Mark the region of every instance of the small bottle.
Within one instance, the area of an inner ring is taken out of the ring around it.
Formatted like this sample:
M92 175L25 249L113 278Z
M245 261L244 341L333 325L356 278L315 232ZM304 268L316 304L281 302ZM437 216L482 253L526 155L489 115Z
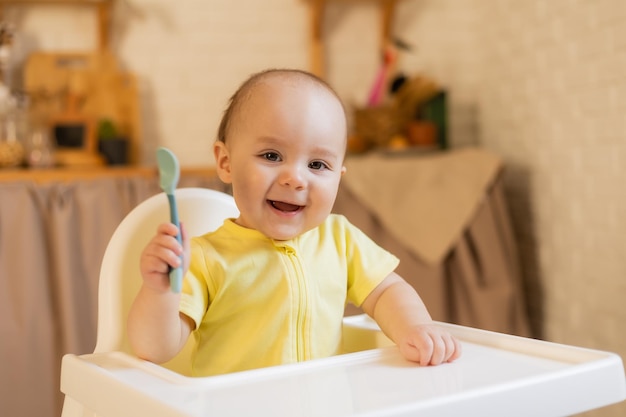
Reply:
M34 168L50 168L55 165L54 148L50 137L50 133L48 128L40 124L36 124L31 127L28 137L26 149L26 161L29 167Z

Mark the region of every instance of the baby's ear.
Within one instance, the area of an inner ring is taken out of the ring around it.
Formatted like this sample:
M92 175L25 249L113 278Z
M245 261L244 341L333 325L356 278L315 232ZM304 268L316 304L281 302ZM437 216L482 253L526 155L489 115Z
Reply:
M216 141L213 148L216 164L216 169L218 176L223 183L229 184L232 182L231 178L231 174L230 157L229 152L224 142Z
M343 165L341 169L341 173L342 177L347 171L347 168L344 166Z

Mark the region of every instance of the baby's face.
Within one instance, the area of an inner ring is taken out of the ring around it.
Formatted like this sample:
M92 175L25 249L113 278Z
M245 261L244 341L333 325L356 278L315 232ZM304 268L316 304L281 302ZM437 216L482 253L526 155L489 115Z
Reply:
M341 176L345 170L343 164L346 145L346 123L343 108L333 94L310 82L271 79L256 87L256 92L244 104L233 125L226 144L220 142L216 144L217 169L222 180L232 184L233 194L241 214L236 222L245 227L255 229L276 240L289 240L319 225L329 215L334 203Z

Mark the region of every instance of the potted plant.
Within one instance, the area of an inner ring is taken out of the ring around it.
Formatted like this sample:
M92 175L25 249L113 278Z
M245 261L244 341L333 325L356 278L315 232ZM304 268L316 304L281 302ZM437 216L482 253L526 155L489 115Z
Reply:
M128 158L128 142L127 138L120 134L114 122L109 119L101 119L98 124L97 134L98 136L98 147L100 152L105 158L108 165L123 165L127 164Z

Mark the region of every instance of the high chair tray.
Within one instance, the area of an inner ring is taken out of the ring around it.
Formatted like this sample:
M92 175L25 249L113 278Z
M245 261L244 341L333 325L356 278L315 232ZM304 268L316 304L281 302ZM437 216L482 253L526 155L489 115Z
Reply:
M205 378L188 378L120 352L94 354L79 356L67 355L63 358L61 391L100 417L150 416L156 417L209 416L364 416L449 416L460 415L483 416L565 416L619 402L626 398L626 385L621 357L612 353L568 346L441 323L462 341L463 356L455 362L434 367L420 367L403 359L396 347L390 346L295 364ZM375 325L360 315L345 321L346 337L361 338L376 331Z

